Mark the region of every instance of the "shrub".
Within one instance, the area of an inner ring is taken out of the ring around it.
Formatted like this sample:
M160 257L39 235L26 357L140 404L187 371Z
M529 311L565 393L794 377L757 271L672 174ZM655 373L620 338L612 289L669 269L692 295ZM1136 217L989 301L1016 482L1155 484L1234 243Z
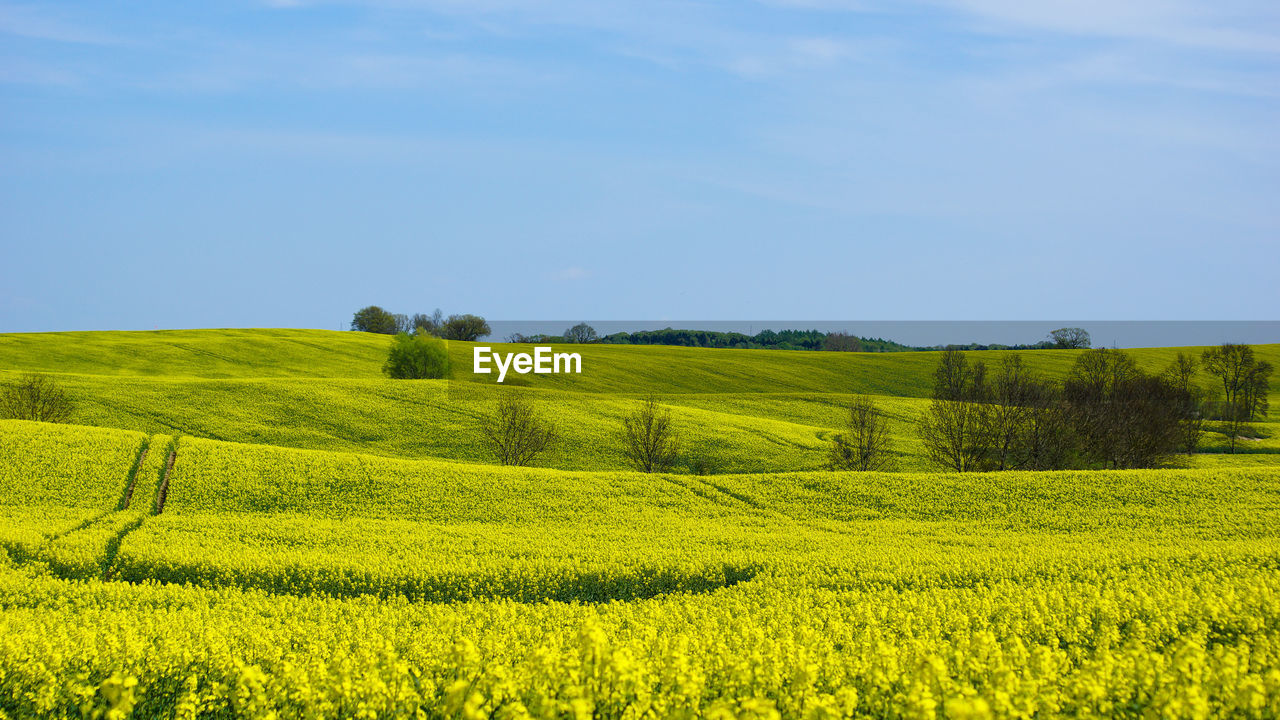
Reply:
M400 333L394 338L383 370L389 377L399 379L426 379L447 377L449 370L449 360L446 342L423 332L412 335L405 333Z
M493 412L481 421L481 430L486 443L502 465L517 466L529 466L556 439L556 433L535 411L532 403L522 395L514 392L508 392L502 396Z
M30 373L0 387L0 418L60 423L68 422L75 406L61 387L51 379L42 374Z
M661 408L655 397L648 397L635 412L623 418L622 436L624 454L635 468L643 472L665 472L674 465L678 452L679 443L671 425L671 412Z
M849 406L849 415L846 422L846 432L835 436L830 453L830 464L834 470L880 471L889 469L892 458L889 451L889 436L885 415L870 398L863 396L854 399Z

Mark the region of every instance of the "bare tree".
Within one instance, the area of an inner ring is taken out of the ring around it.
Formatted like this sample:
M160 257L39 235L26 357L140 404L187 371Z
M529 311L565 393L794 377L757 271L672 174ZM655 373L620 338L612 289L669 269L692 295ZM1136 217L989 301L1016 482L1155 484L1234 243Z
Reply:
M1184 453L1191 454L1197 451L1203 431L1205 392L1196 382L1198 366L1195 356L1179 352L1173 362L1165 372L1165 377L1178 393L1181 400L1181 430L1180 444Z
M1167 377L1154 376L1141 372L1128 354L1112 349L1096 349L1083 354L1078 358L1064 386L1064 395L1070 409L1074 429L1081 442L1081 450L1086 459L1113 468L1146 468L1159 466L1182 447L1181 423L1184 405L1180 394Z
M27 420L57 423L67 422L73 413L74 405L62 388L50 378L42 374L28 373L13 381L0 386L0 418Z
M1265 413L1266 392L1257 393L1250 388L1266 387L1270 368L1269 363L1263 363L1265 370L1259 370L1251 345L1225 343L1220 346L1205 350L1202 357L1206 369L1221 380L1225 403L1219 416L1227 422L1229 448L1234 454L1242 427L1253 419L1255 412L1260 409Z
M494 410L481 420L481 430L486 443L502 465L517 466L528 466L556 440L556 434L553 428L536 413L532 402L519 392L507 392L500 397Z
M935 398L931 401L930 408L921 419L918 428L919 433L929 459L938 466L959 472L984 470L991 452L990 406L983 403Z
M928 410L919 422L918 431L929 459L939 466L959 472L975 471L985 469L992 449L991 406L983 402L987 394L985 366L981 363L969 364L963 352L954 349L943 352L936 370L933 399Z
M935 399L954 401L983 401L987 393L985 364L981 362L969 363L963 351L950 349L943 352L934 373L935 383L933 393Z
M990 425L993 469L1000 470L1012 469L1016 463L1024 433L1035 412L1034 402L1038 397L1036 379L1024 364L1020 355L1008 354L1002 360L990 389Z
M423 313L415 313L411 318L409 323L411 327L407 332L412 332L419 329L425 332L436 335L441 333L444 322L443 312L438 307L431 316Z
M1091 338L1088 332L1082 328L1074 327L1055 329L1050 332L1048 338L1055 348L1064 349L1091 349Z
M623 452L634 467L643 472L664 472L670 469L675 462L679 447L679 441L672 427L670 411L661 407L654 396L649 396L636 411L624 417L622 423Z
M830 453L830 465L835 470L878 471L889 469L892 461L886 416L869 397L859 396L851 401L844 434L836 434Z
M1068 469L1078 465L1078 441L1074 431L1069 410L1063 401L1060 388L1048 382L1034 384L1030 401L1033 410L1025 422L1017 450L1016 467L1028 470L1055 470Z
M1251 421L1267 415L1269 410L1269 379L1273 369L1271 363L1264 361L1257 361L1248 373L1243 390L1240 404L1243 412L1247 417Z

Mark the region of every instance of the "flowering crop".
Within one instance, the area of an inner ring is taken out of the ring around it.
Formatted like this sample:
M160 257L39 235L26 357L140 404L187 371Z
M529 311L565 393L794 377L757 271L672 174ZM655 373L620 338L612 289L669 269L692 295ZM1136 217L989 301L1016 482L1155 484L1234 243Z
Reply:
M143 434L134 432L13 420L0 420L0 504L111 508L120 502L145 439Z
M1280 716L1280 469L1032 473L990 475L810 473L700 477L506 468L284 449L181 438L164 513L150 514L170 437L150 438L130 508L1 505L0 608L0 718L55 717L864 718L1266 718ZM70 449L90 453L102 437L89 434Z

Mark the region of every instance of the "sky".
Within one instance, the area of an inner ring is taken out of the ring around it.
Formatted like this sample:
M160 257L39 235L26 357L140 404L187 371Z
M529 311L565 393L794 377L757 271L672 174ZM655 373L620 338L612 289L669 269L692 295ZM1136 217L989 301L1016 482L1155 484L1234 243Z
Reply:
M1045 0L793 0L713 2L439 0L12 3L0 0L0 332L205 327L345 327L355 309L374 303L397 312L477 313L496 320L567 318L662 321L669 318L871 320L1276 320L1280 297L1280 4L1270 0Z

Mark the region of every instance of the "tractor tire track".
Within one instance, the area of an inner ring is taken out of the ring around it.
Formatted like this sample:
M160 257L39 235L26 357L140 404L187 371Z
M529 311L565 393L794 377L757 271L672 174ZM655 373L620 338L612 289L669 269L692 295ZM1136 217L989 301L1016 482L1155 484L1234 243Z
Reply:
M164 507L167 497L170 478L176 459L176 448L169 452L163 477L157 492L155 508L155 514L159 514L163 512Z

